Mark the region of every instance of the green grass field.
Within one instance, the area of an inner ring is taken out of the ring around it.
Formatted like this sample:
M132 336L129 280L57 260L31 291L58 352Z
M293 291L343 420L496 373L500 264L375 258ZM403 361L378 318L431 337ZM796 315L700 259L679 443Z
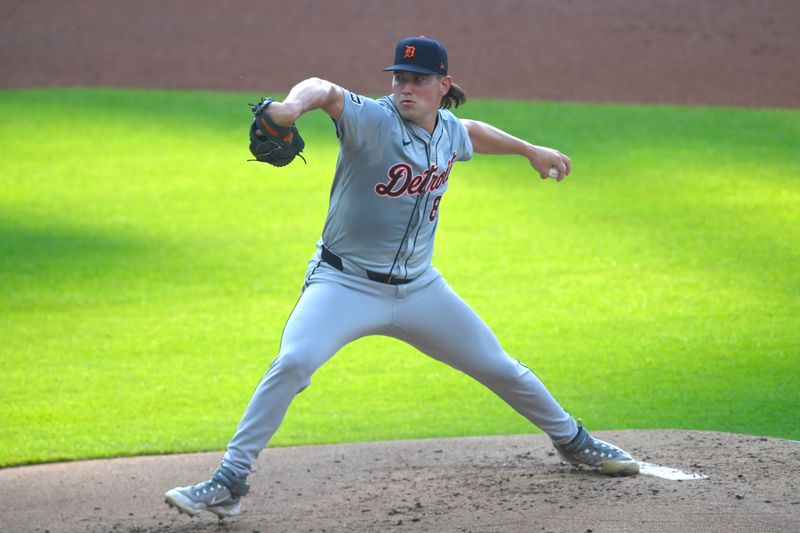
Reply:
M305 269L324 220L337 145L330 120L319 111L301 118L308 162L280 169L246 161L250 94L108 90L0 91L0 338L0 466L67 459L225 448L253 389L277 351L283 325L298 296ZM574 159L574 173L562 184L540 181L523 159L482 156L454 168L443 209L434 263L492 327L508 351L534 369L565 407L593 428L693 428L800 439L800 111L475 101L464 107L460 115L485 120L536 143L558 147ZM272 445L528 432L530 425L481 386L392 339L367 338L350 345L318 372L311 387L297 398Z

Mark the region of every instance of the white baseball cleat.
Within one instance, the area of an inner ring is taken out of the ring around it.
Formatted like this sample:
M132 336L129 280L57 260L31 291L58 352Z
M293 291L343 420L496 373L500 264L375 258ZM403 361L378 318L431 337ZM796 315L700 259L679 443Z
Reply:
M165 495L165 502L170 506L175 508L180 512L192 516L196 516L204 510L212 513L222 518L238 515L241 511L241 498L250 488L243 481L232 476L231 472L223 468L218 468L211 479L193 486L179 487L169 490Z
M639 473L639 464L625 451L611 444L591 436L579 419L577 436L568 444L555 446L557 453L567 462L574 465L587 465L606 475L617 476L635 475Z
M206 510L215 514L221 518L237 515L241 512L241 498L232 496L227 488L213 479L194 486L180 487L168 491L165 496L166 503L180 512L196 517L201 511Z

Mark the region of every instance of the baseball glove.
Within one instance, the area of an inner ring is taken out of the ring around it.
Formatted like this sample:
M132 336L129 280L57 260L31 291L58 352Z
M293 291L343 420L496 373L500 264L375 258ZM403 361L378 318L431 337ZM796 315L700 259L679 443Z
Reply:
M249 147L256 161L263 162L279 167L285 166L291 162L299 155L301 159L305 160L300 153L304 148L305 144L294 124L288 127L283 127L274 123L266 111L267 107L274 101L270 98L263 98L256 104L249 104L254 114L254 119L249 132L250 142Z

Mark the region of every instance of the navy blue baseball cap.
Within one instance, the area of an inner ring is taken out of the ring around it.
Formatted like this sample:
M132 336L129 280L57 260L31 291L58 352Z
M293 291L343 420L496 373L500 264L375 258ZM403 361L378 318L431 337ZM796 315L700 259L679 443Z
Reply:
M424 74L447 75L448 69L447 53L442 45L438 41L421 36L419 37L411 37L403 39L396 44L394 65L381 69L385 71L407 71Z

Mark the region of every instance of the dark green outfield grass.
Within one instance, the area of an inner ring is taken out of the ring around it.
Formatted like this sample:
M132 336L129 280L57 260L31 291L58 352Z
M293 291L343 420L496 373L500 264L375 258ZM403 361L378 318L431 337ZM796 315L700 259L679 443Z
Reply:
M307 262L323 224L337 147L331 121L319 111L300 119L308 161L280 169L246 161L250 94L71 89L0 91L0 354L0 466L51 460L225 448L253 389L277 351L282 327L298 296ZM575 171L564 183L541 182L523 159L482 156L454 168L443 206L434 264L494 329L507 351L534 369L566 407L593 428L692 428L800 439L800 155L800 111L475 101L464 106L462 116L485 120L536 143L557 147L573 158ZM316 375L312 386L297 398L273 445L528 432L530 425L478 384L390 339L369 337L347 347Z

